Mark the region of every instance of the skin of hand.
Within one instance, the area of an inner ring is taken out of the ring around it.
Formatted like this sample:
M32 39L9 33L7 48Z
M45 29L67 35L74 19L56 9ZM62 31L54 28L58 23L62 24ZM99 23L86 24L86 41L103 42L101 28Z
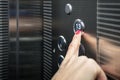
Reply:
M65 58L60 66L58 71L56 73L51 80L107 80L106 76L102 69L99 66L93 59L89 58L88 58L85 56L78 56L79 48L80 45L82 32L81 31L77 31L74 36L71 43L70 44L68 48L68 50Z

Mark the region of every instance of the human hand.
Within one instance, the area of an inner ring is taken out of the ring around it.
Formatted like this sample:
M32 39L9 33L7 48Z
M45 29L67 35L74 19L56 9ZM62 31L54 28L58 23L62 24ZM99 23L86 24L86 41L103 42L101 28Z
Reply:
M96 62L92 59L88 58L85 56L78 56L80 43L81 41L81 35L82 35L81 31L77 31L74 36L71 43L70 44L68 48L68 50L65 58L59 68L59 69L53 77L52 80L107 80L107 79L104 72L103 71Z

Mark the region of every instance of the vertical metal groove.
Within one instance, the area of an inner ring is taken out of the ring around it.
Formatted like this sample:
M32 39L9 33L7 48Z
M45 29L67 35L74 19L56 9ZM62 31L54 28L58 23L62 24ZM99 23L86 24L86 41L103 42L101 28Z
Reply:
M16 9L16 33L17 31L16 36L16 48L17 46L16 51L16 80L19 80L19 0L17 0L16 3L17 4Z
M43 46L44 44L43 49L43 80L50 80L52 76L52 1L50 0L44 0L43 3Z
M8 0L0 0L0 80L7 80L8 78L8 42L9 44L8 39L8 28L9 24L8 19Z

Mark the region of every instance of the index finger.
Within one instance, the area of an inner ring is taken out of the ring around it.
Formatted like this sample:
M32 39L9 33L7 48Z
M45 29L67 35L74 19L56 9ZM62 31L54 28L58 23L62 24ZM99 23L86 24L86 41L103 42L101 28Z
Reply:
M69 61L69 58L70 60L72 56L78 56L79 48L81 41L81 34L82 34L80 30L79 30L75 32L75 35L74 35L72 40L68 48L68 51L67 52L64 60L63 63L65 63Z

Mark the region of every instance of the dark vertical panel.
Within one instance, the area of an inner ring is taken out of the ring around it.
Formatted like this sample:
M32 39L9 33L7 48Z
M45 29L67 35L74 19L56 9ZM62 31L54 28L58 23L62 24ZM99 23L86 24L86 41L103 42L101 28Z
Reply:
M16 80L16 48L17 50L16 41L17 43L16 38L16 32L17 34L16 29L17 29L16 26L16 0L9 0L9 44L10 42L9 49L9 79L12 80Z
M39 80L41 79L40 72L41 74L40 68L41 70L41 56L42 48L41 50L42 44L41 45L42 41L42 21L41 16L42 18L41 13L41 2L43 1L39 0L19 0L19 27L18 25L19 29L19 79L22 80Z
M41 9L41 0L9 0L9 11L10 19L9 17L10 24L9 28L10 36L10 44L9 65L9 80L40 80L41 78L41 62L42 48L42 21L41 16L42 18Z

